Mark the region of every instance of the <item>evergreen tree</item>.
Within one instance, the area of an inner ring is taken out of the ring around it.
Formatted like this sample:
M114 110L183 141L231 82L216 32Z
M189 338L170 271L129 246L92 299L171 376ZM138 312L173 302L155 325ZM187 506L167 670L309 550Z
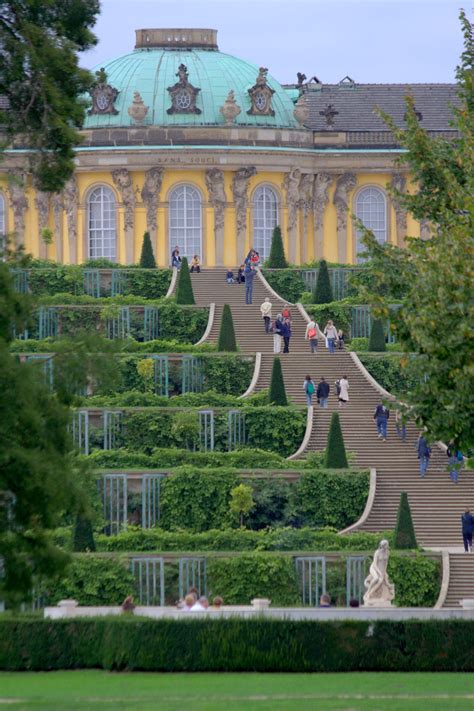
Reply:
M72 548L73 552L92 552L96 550L91 519L83 513L79 512L77 513L73 534Z
M274 356L269 393L269 403L280 406L287 406L288 402L286 394L283 376L280 358Z
M368 351L379 352L384 352L386 349L385 336L384 327L382 319L373 319L372 322L369 341L368 347Z
M147 230L144 234L140 259L139 266L142 268L156 268L156 263L151 242L150 236Z
M195 301L192 286L189 269L187 258L183 257L182 259L181 268L178 275L178 280L176 292L176 303L183 305L194 305Z
M317 279L313 294L313 299L314 303L321 304L333 302L333 293L330 281L329 273L326 260L322 259L320 263Z
M240 484L231 490L230 510L232 514L234 514L238 516L240 522L240 526L243 527L244 523L244 517L248 515L255 506L252 487L245 484Z
M348 468L348 465L339 415L336 411L332 415L327 441L325 457L325 467L333 469L339 469Z
M282 269L288 268L288 263L285 256L283 241L281 232L281 228L277 225L273 230L270 254L266 264L267 268Z
M407 492L401 492L399 505L397 515L397 520L394 535L394 549L413 549L417 548L417 543Z
M237 346L231 309L228 304L224 304L217 347L218 351L224 351L233 352L237 351Z

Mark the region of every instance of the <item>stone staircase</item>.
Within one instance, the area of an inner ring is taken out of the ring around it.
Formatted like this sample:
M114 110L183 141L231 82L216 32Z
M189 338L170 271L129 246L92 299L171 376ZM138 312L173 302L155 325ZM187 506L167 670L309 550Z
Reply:
M444 602L443 607L452 608L459 607L461 599L473 599L474 575L474 554L460 553L453 553L449 553L450 575L447 594Z
M377 436L373 413L382 396L377 388L359 367L348 351L330 354L321 339L316 354L311 354L309 345L304 339L305 321L295 305L291 308L293 332L289 354L280 354L287 394L296 405L305 405L303 382L306 375L310 373L316 385L322 375L329 382L331 389L328 410L319 409L314 396L313 430L306 451L320 451L325 448L331 413L335 410L339 411L346 449L354 455L354 464L364 469L377 468L376 492L372 510L360 529L375 532L394 528L401 490L408 494L418 542L426 548L451 548L461 546L460 516L467 504L474 508L471 502L474 472L462 472L458 485L452 484L446 469L447 457L440 447L433 447L431 462L425 478L420 478L416 448L417 431L412 424L407 427L407 442L403 442L396 436L394 419L389 419L388 442L382 442ZM279 307L283 302L273 297L259 279L255 277L253 304L246 307L244 285L226 285L224 269L204 269L200 275L191 274L196 303L200 305L216 304L216 316L210 336L211 341L217 340L223 303L231 306L238 345L243 352L262 352L262 362L256 389L268 388L273 360L273 337L265 334L259 308L266 295ZM453 555L453 568L447 600L454 604L462 598L474 598L474 569L465 566L474 565L474 556ZM350 402L339 409L334 382L343 375L348 376Z

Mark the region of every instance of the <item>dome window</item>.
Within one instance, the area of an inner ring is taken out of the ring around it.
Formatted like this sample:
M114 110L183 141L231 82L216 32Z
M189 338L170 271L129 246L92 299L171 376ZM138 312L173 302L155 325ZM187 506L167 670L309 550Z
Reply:
M261 66L255 85L248 90L251 102L251 107L247 112L248 115L272 116L276 115L272 107L272 96L275 92L267 83L267 75L268 69Z
M196 105L197 95L201 90L190 83L188 79L188 72L187 68L184 64L180 64L177 72L178 82L166 90L170 93L172 106L166 110L168 114L200 114L201 110Z

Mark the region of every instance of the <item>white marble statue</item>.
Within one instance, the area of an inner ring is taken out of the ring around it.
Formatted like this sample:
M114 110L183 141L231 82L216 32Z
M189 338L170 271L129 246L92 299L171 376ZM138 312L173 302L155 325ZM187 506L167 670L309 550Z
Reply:
M391 607L395 594L394 585L388 580L387 568L389 556L389 544L387 540L382 540L374 554L374 558L369 570L369 574L365 580L364 585L366 589L363 599L365 607Z

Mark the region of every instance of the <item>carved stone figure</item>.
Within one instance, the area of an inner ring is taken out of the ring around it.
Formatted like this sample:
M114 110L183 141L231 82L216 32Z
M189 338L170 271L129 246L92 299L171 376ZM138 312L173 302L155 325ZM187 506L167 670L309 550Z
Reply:
M64 208L66 212L68 234L69 258L72 264L77 263L77 222L78 200L78 189L75 174L66 182L63 193Z
M149 108L145 105L143 100L139 92L135 90L132 104L128 108L128 115L138 124L142 124L148 112Z
M103 67L96 74L97 79L95 84L90 93L92 100L92 106L87 113L90 115L105 115L109 114L114 115L118 114L118 110L114 106L115 101L119 93L117 89L111 86L107 82L107 75Z
M392 201L395 209L397 233L397 242L398 246L402 247L407 233L407 211L395 195ZM406 177L401 174L397 173L392 176L391 185L393 189L400 193L406 193Z
M150 232L154 232L157 227L157 213L159 198L163 177L164 168L154 167L147 171L145 175L145 181L141 193L142 200L146 207L147 223L147 228Z
M226 99L224 103L219 110L225 120L227 125L230 125L234 123L236 118L241 112L241 108L237 103L235 99L235 92L232 90L230 90Z
M324 212L329 200L328 193L328 189L333 179L332 175L325 173L318 173L315 178L314 185L313 210L314 210L314 223L315 229L320 229L323 225Z
M349 206L349 197L350 193L354 188L356 184L356 176L351 173L345 173L338 178L334 195L333 202L336 208L337 216L338 261L342 263L346 262L347 252L347 221Z
M23 242L25 227L25 213L28 208L28 200L25 193L25 175L20 171L13 171L9 177L8 190L10 202L14 215L14 230L16 238L15 240L17 245Z
M303 226L302 233L300 233L300 257L302 261L306 261L308 257L308 218L313 206L313 196L314 174L309 173L303 175L300 182L299 191L300 197L299 204L302 210L303 218Z
M214 223L216 263L222 265L224 257L224 232L225 208L227 200L224 185L224 175L223 171L217 168L207 169L205 175L205 179L209 194L209 202L214 208Z
M306 96L303 92L299 97L294 109L293 114L297 121L302 127L308 121L310 112L310 108L306 100Z
M258 170L253 166L239 168L235 173L232 182L232 190L234 203L236 212L237 234L237 248L240 260L244 253L247 224L247 214L248 198L247 191L250 178L256 174Z
M272 116L276 115L272 107L272 95L276 92L267 83L267 77L268 69L264 67L260 67L255 85L248 90L251 102L251 107L247 112L248 115Z
M56 255L56 259L59 263L63 261L62 236L62 227L63 205L63 197L61 193L53 193L51 197L51 202L53 210L54 224L54 238Z
M325 118L326 127L330 128L334 128L334 119L339 113L335 108L333 104L328 104L324 109L318 113Z
M394 586L389 580L387 570L389 555L389 544L387 540L382 540L378 548L375 552L372 564L370 565L369 574L365 580L364 584L366 591L363 598L365 607L391 607L395 594Z
M285 176L284 185L286 192L286 199L288 210L288 230L292 230L296 226L297 212L300 201L300 190L301 172L299 168L294 168Z
M122 168L112 171L112 177L113 181L120 193L125 209L125 230L133 230L134 223L135 193L131 175L127 169Z
M38 214L39 240L39 254L40 258L46 258L47 254L47 246L43 238L43 231L48 225L50 202L50 194L37 189L35 199L35 204Z
M176 74L178 81L174 85L167 88L171 98L172 104L167 110L167 114L174 114L178 113L185 114L200 114L201 110L196 105L197 96L201 89L192 85L189 81L187 67L181 63Z

